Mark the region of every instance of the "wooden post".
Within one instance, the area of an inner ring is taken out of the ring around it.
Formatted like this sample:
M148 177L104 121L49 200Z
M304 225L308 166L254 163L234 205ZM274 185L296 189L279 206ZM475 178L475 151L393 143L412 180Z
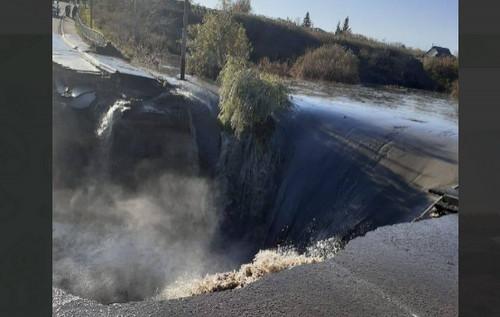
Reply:
M93 0L90 0L90 17L89 15L90 23L90 28L93 28Z
M138 26L138 22L137 5L137 0L133 0L133 4L134 8L133 7L134 13L134 42L137 43L138 41L138 31L137 33Z
M181 47L181 57L180 74L180 78L181 80L185 80L186 57L187 36L188 16L189 0L184 0L184 4L183 23L182 42Z

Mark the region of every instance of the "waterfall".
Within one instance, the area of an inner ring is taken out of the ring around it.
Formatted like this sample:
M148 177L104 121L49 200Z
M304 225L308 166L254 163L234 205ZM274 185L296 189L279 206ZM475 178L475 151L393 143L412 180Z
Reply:
M120 114L130 109L130 101L124 100L119 98L108 110L102 117L99 123L96 133L98 137L102 138L110 135L112 129L112 125L115 119L117 113L121 113Z

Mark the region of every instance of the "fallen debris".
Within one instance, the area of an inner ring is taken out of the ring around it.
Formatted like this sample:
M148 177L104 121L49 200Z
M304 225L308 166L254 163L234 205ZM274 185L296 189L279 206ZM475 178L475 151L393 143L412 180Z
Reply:
M433 218L437 218L449 214L453 214L458 213L459 194L458 185L446 189L434 188L429 190L429 192L437 196L438 196L422 214L418 217L413 220L413 222L419 221L424 219Z

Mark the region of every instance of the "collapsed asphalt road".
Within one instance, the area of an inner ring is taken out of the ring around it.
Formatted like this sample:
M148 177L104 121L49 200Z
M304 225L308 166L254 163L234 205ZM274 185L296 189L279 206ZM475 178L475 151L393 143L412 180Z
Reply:
M150 301L122 304L103 305L67 294L59 289L53 289L53 316L193 316L361 316L458 316L458 216L452 215L414 223L395 225L381 228L353 240L334 258L324 263L300 266L283 272L268 276L257 282L241 289L188 298L160 302Z

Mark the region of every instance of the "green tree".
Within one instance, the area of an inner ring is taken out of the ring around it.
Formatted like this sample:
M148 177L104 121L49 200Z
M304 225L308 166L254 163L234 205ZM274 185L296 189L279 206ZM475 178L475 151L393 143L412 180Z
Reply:
M188 61L188 72L212 79L216 79L220 71L224 66L229 56L244 60L248 60L251 51L251 47L246 34L244 27L233 19L231 14L227 12L218 12L205 15L202 24L195 25L189 28L189 32L192 39L189 44L190 54Z
M304 18L302 26L307 28L311 28L312 26L312 21L311 21L309 12L307 12L305 17Z
M230 11L232 6L232 1L230 0L219 0L219 6L221 10L226 11Z
M221 88L220 89L220 107L219 120L226 126L232 129L238 138L245 132L257 132L262 130L261 128L272 115L275 112L286 108L290 105L288 99L288 90L281 80L275 76L259 72L254 68L249 67L247 61L231 57L229 57L227 62L220 75Z
M351 29L349 25L349 17L346 17L344 21L344 23L342 29L342 33L350 33L351 31Z
M336 35L338 35L342 33L342 31L340 27L340 21L339 21L336 27L335 34Z

